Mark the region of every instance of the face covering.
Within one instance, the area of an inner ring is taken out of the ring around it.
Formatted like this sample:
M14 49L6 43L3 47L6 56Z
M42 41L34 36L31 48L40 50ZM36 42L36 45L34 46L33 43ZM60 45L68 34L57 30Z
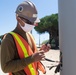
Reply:
M22 29L26 32L29 32L36 26L25 23L25 26L24 27L20 25Z

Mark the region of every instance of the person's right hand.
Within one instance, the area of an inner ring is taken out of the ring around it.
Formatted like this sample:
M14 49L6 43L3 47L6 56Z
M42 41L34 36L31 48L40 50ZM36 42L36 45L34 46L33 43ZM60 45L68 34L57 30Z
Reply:
M35 61L39 61L44 59L45 58L44 51L40 51L35 53L32 55L32 57L34 60Z
M48 52L50 50L51 46L50 44L43 44L40 49L40 51L43 50L44 52Z

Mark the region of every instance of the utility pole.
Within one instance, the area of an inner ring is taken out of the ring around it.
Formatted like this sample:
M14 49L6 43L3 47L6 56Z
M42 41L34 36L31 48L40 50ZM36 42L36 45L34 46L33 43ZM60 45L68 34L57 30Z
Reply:
M31 33L32 35L32 30L30 31Z
M76 75L76 0L58 0L58 7L59 13L58 11L59 21L59 45L61 52L62 50L63 60L63 65L61 75Z
M39 48L40 46L40 33L39 35Z

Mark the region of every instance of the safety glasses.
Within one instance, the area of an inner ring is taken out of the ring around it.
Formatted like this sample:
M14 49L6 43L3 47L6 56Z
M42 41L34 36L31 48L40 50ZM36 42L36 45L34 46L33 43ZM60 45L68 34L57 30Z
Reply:
M38 23L35 22L33 23L26 19L22 17L20 17L24 22L31 25L38 26Z

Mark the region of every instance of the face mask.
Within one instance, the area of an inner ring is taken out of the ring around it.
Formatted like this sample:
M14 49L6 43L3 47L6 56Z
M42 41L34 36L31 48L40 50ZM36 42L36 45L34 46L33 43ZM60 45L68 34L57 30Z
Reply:
M24 27L20 25L22 29L26 32L29 32L36 26L25 23L25 26Z

